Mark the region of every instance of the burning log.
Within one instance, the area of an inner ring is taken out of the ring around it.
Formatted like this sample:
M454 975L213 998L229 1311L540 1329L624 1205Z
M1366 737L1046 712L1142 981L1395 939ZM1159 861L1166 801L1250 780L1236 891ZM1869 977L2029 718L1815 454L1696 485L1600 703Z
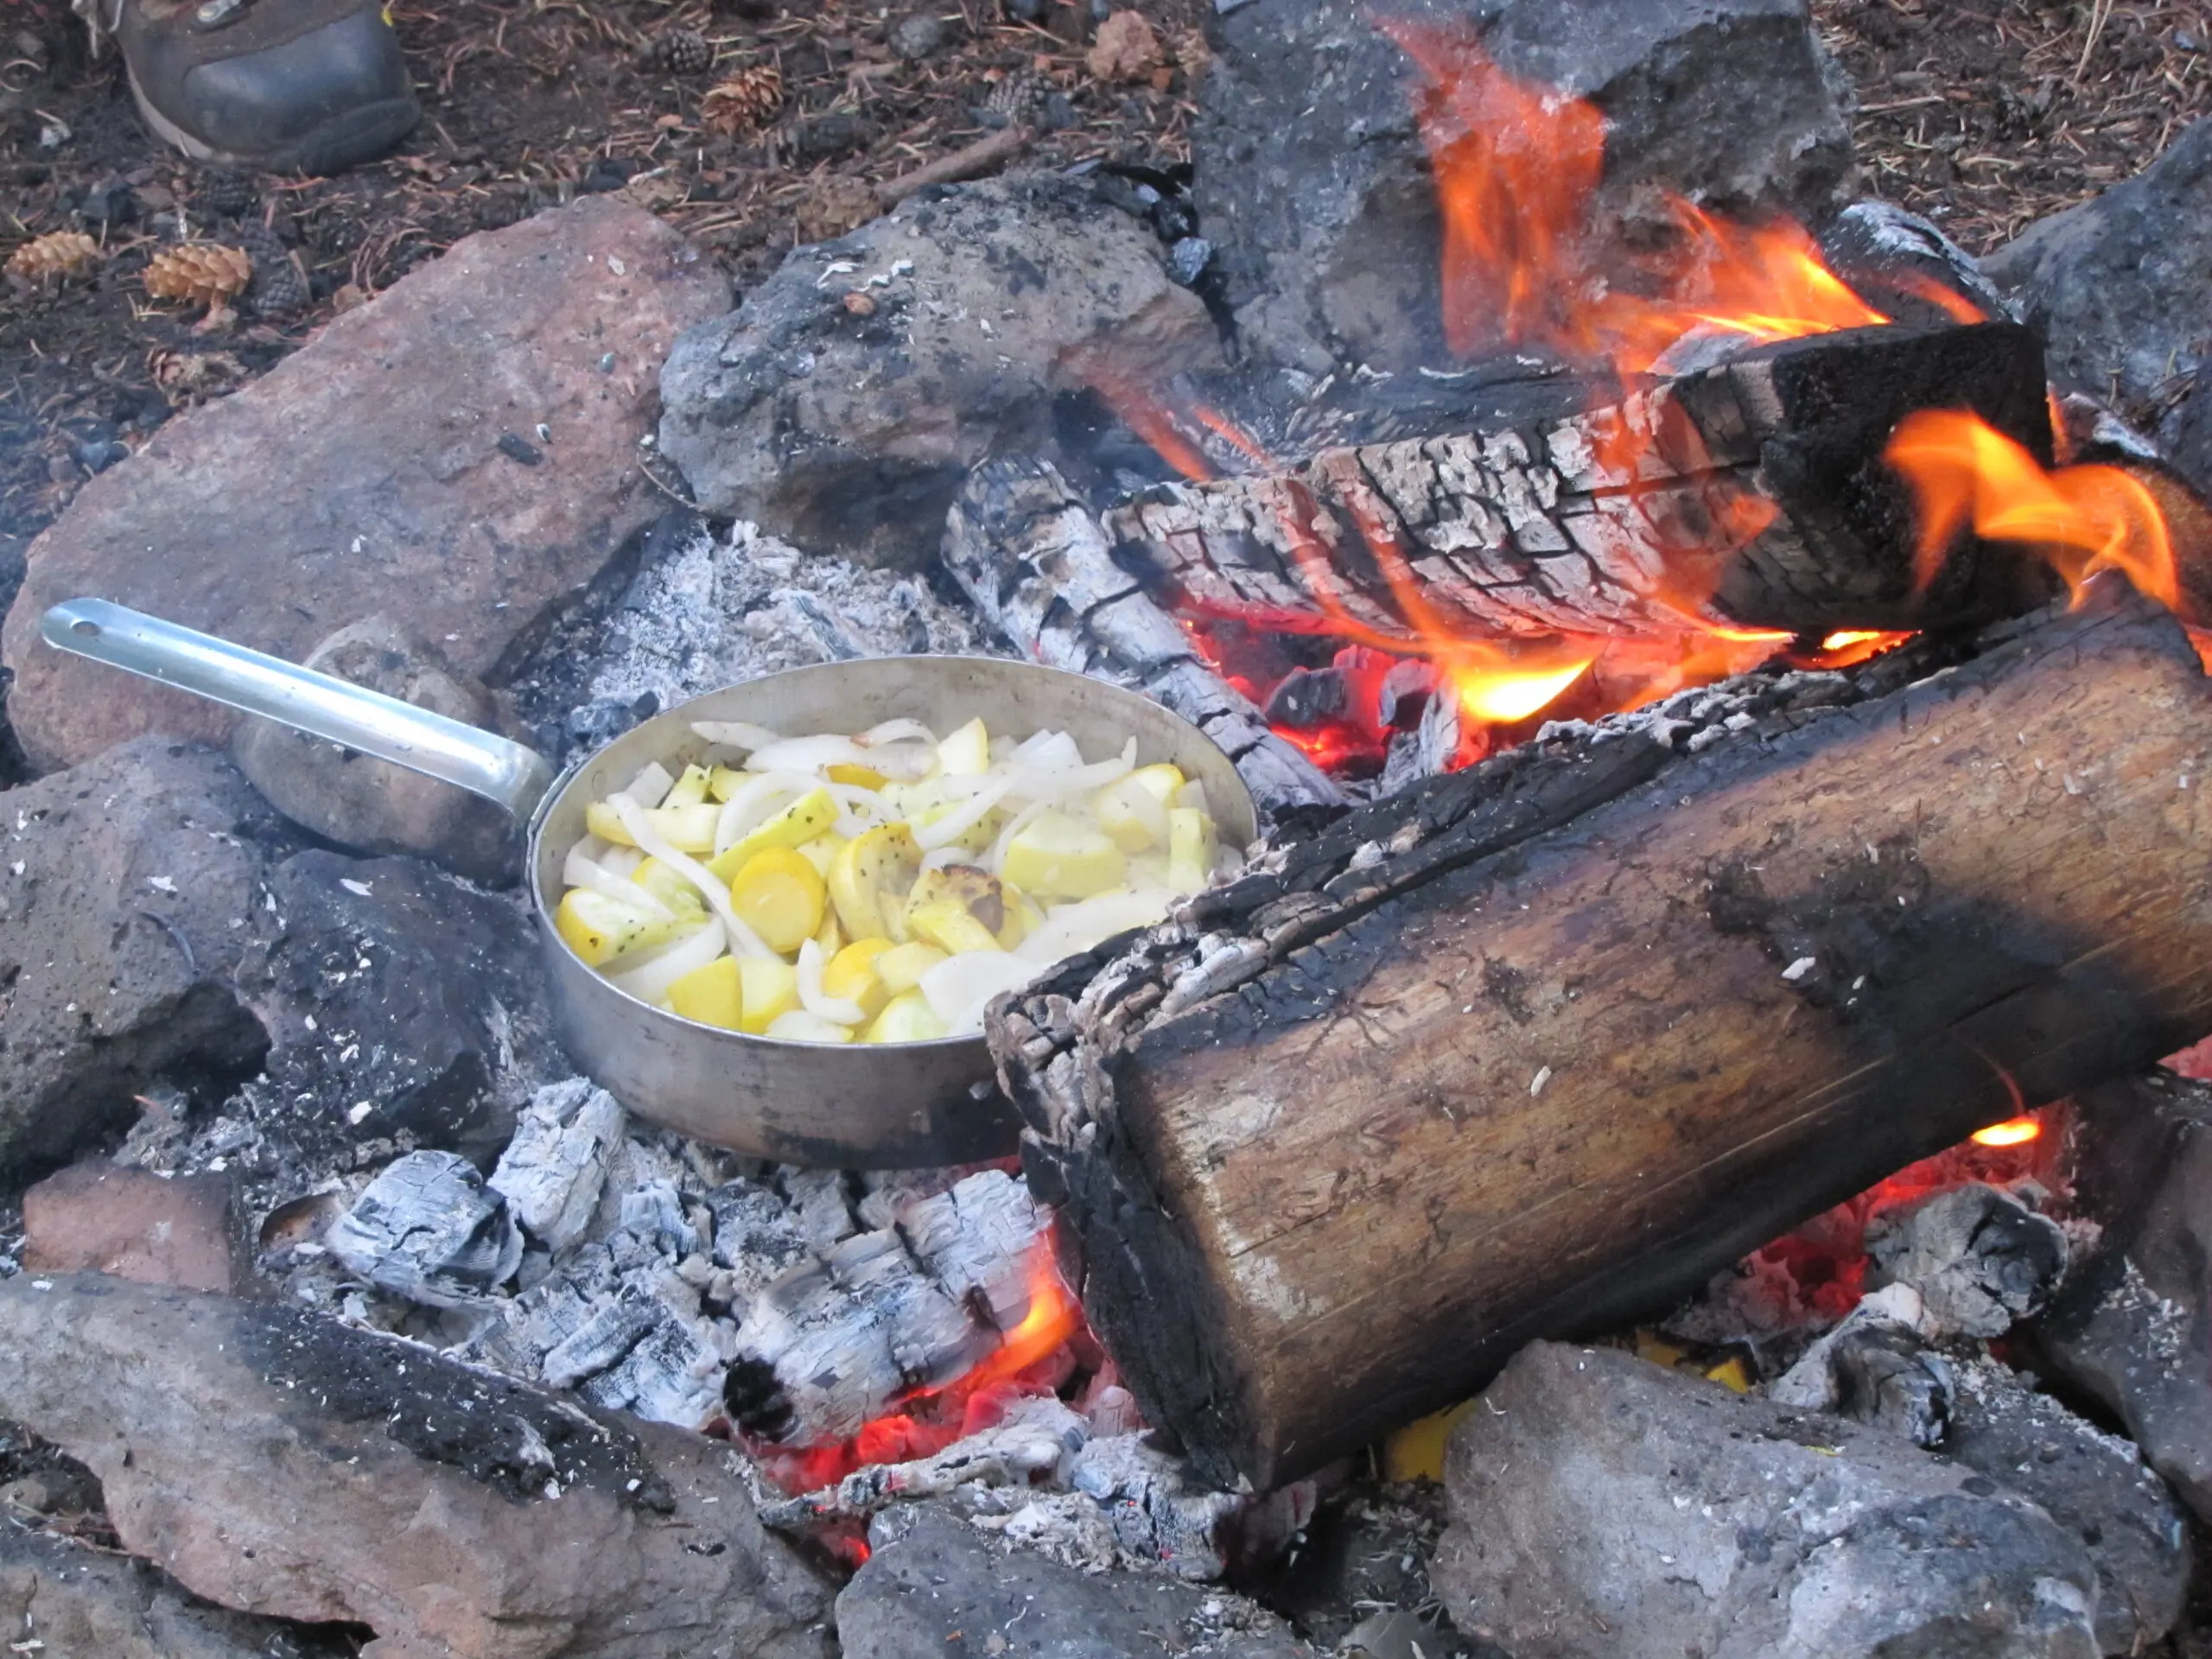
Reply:
M1267 1488L1459 1396L1531 1337L1604 1329L1659 1307L1784 1229L2018 1109L2144 1065L2212 1030L2212 912L2202 858L2212 693L2183 628L2124 585L2100 578L2078 609L1997 629L1978 659L1910 684L1894 655L1856 676L1784 676L1749 697L1689 693L1578 744L1554 738L1358 811L1325 836L1290 847L1110 961L1080 960L999 1014L991 1033L1003 1081L1025 1115L1029 1176L1079 1244L1084 1306L1151 1421L1176 1435L1207 1478Z
M1331 617L1380 641L1419 637L1424 609L1457 637L1678 635L1708 594L1719 613L1746 627L1815 634L1835 629L1902 629L2016 613L2045 596L2016 556L1962 547L1925 588L1916 580L1910 499L1881 455L1899 420L1921 408L1969 409L2047 461L2050 442L2041 347L2013 324L1936 329L1859 328L1782 342L1655 384L1561 421L1325 450L1290 471L1159 486L1107 518L1122 557L1198 613L1257 620Z
M1264 809L1344 804L1344 793L1326 774L1269 729L1260 710L1200 662L1185 632L1113 559L1105 537L1084 503L1049 462L1008 457L988 460L973 471L949 516L943 555L945 566L982 613L1027 656L1048 666L1090 674L1146 692L1205 731L1231 759Z

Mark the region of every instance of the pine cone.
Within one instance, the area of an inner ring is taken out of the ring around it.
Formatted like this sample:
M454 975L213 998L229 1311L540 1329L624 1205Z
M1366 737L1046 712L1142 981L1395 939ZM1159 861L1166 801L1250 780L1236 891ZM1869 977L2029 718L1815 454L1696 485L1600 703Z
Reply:
M144 285L149 295L158 299L175 299L213 306L242 293L252 280L253 264L250 256L240 248L202 243L166 247L154 256L144 274Z
M205 171L196 175L192 194L192 204L200 212L207 215L236 216L250 213L260 199L258 190L248 177L226 169L216 168Z
M745 68L709 89L702 99L701 116L705 124L716 131L734 136L755 130L772 120L783 106L785 93L781 73L773 64L760 64Z
M251 283L245 293L255 315L281 318L305 308L312 296L296 261L278 238L258 220L250 219L239 223L234 240L251 262Z
M992 113L1004 118L1009 124L1035 127L1042 124L1051 88L1042 78L1024 70L1007 76L991 87L983 106Z
M92 237L81 232L56 232L40 236L17 248L6 264L9 275L43 285L90 275L102 258L99 245Z
M651 42L646 54L649 63L656 68L681 76L703 73L712 67L715 54L711 43L696 30L680 27L665 29Z

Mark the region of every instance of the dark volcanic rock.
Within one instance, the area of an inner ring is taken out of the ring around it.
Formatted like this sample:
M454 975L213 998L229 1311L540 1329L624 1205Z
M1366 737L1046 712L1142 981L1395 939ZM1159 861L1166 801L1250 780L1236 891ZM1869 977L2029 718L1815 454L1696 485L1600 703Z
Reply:
M264 851L240 831L274 817L226 760L200 748L149 737L0 797L0 1179L37 1175L133 1120L136 1097L162 1081L218 1093L259 1062L268 1038L232 988L232 972L259 927Z
M354 1650L344 1636L303 1630L283 1621L233 1612L200 1602L155 1567L49 1533L0 1528L0 1622L16 1654L49 1659L272 1659L338 1658Z
M2208 356L2212 356L2212 290L2203 276L2212 259L2212 121L2197 121L2145 172L2080 205L2038 222L1982 263L1991 276L2013 294L2027 317L2048 336L2051 376L2062 385L2117 402L2131 418L2157 429L2181 468L2200 489L2212 488L2212 387L2203 384Z
M2144 1079L2110 1085L2082 1096L2075 1207L2101 1230L2095 1248L2070 1274L2035 1330L2040 1351L2059 1372L2114 1413L2148 1459L2202 1519L2212 1520L2212 1289L2206 1264L2212 1262L2212 1088L2159 1071Z
M665 502L638 467L637 443L649 433L660 365L675 335L727 306L726 283L672 228L636 207L597 196L506 229L466 238L365 305L334 318L309 344L241 391L171 419L143 450L93 480L31 548L28 576L0 634L0 658L16 675L8 713L30 760L42 768L70 764L149 729L220 743L240 718L226 709L52 651L36 635L41 613L57 600L96 594L296 661L337 629L380 613L437 645L460 671L492 682L556 608L605 574ZM548 464L521 465L501 440L541 448Z
M1091 1574L1000 1544L950 1515L931 1509L903 1518L906 1529L893 1541L882 1543L836 1599L836 1629L844 1659L943 1659L945 1655L1039 1654L1056 1659L1143 1659L1148 1656L1218 1656L1220 1659L1297 1659L1313 1651L1246 1604L1238 1608L1255 1628L1224 1629L1224 1614L1236 1599L1161 1578L1128 1573Z
M1397 371L1444 360L1439 331L1440 234L1427 163L1403 88L1410 66L1356 0L1262 0L1228 13L1194 143L1202 232L1217 247L1243 341L1266 362L1319 374L1338 359ZM1729 213L1820 215L1830 204L1850 162L1844 85L1813 34L1803 0L1415 0L1389 13L1478 23L1487 49L1508 71L1588 97L1607 117L1607 165L1599 207L1601 228L1647 229L1662 188Z
M420 1348L287 1308L147 1288L92 1275L0 1284L0 1411L84 1460L99 1477L123 1544L215 1602L267 1616L370 1624L383 1651L412 1659L543 1659L588 1653L594 1659L827 1659L827 1588L758 1522L728 1447L691 1435L588 1413L572 1402L461 1366Z
M279 812L318 835L367 855L412 854L479 881L512 880L518 870L522 837L512 818L495 804L452 785L263 719L250 717L240 722L231 746L238 766ZM502 724L500 706L480 681L454 668L437 647L379 613L339 630L307 653L303 665L480 728L496 729Z
M2091 1659L2097 1575L2084 1544L2034 1504L1986 1476L1878 1430L1738 1395L1617 1351L1537 1343L1518 1355L1452 1435L1446 1467L1453 1516L1432 1573L1459 1627L1497 1642L1519 1659L1675 1659L1687 1653L1843 1659L1965 1654Z
M269 874L273 941L246 969L242 981L276 1044L253 1092L283 1110L256 1115L295 1125L301 1147L319 1161L333 1149L377 1138L489 1157L512 1129L513 1116L531 1087L569 1071L553 1044L537 938L518 900L484 893L412 858L357 861L317 849L296 855Z
M1086 184L1046 176L1021 176L924 192L842 240L799 248L729 316L694 329L677 341L663 377L662 451L683 469L702 510L746 518L811 552L841 553L864 563L917 567L935 556L946 512L963 474L1003 437L1033 448L1057 393L1081 389L1090 354L1141 384L1218 359L1218 340L1203 303L1169 277L1154 240L1139 224L1097 201Z

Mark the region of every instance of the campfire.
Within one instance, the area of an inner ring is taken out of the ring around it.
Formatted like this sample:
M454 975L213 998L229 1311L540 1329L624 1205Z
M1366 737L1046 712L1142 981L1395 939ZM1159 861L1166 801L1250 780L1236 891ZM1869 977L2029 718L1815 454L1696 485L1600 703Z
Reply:
M1695 1578L1711 1606L1651 1614L1673 1650L1870 1651L1887 1559L1851 1528L2012 1553L1975 1580L1992 1628L2145 1651L2180 1618L2187 1531L2170 1480L2195 1504L2179 1408L2084 1332L2124 1329L2179 1368L2170 1236L2185 1226L2130 1184L2193 1166L2207 1108L2155 1066L2212 1033L2212 912L2202 902L2211 518L2158 451L2108 408L2052 385L2043 340L1931 226L1861 204L1819 232L1644 180L1627 215L1595 99L1511 71L1490 35L1441 22L1382 19L1409 102L1437 257L1434 361L1328 372L1232 363L1132 325L1052 343L1034 405L996 402L1027 276L1017 247L1095 185L1047 179L916 189L896 219L802 248L731 320L695 321L664 379L662 486L714 508L708 459L737 422L768 421L785 448L728 474L796 525L840 524L878 551L923 520L927 556L872 567L688 511L474 676L394 628L322 643L606 773L626 731L723 683L799 664L786 655L1019 657L1145 695L1197 728L1236 767L1262 824L1236 873L1091 948L990 981L993 1077L868 1141L896 1102L768 1099L778 1077L732 1066L775 1145L678 1134L701 1127L556 1046L523 916L545 870L612 906L647 864L723 881L705 861L753 846L743 755L820 751L788 793L825 815L772 849L809 908L750 964L791 969L784 1025L746 1024L751 935L718 888L698 959L649 995L608 969L639 1021L680 1016L751 1039L849 1041L861 992L824 991L842 932L816 880L872 799L942 765L942 736L911 717L782 734L734 709L694 728L738 750L654 757L660 789L593 775L590 837L533 857L519 905L390 856L356 865L305 836L392 855L353 815L399 798L353 772L342 811L316 806L311 771L384 762L235 739L247 775L296 828L230 806L187 826L240 859L209 876L239 947L164 1007L215 1007L194 1045L132 1037L116 1136L82 1169L31 1189L22 1296L0 1313L28 1351L70 1270L128 1264L130 1249L72 1243L86 1196L118 1168L137 1204L226 1174L256 1229L253 1269L194 1287L273 1290L278 1311L236 1316L252 1389L321 1400L346 1424L422 1418L410 1456L499 1487L504 1502L683 1517L671 1572L743 1575L762 1561L795 1611L778 1641L921 1558L943 1519L1071 1572L1154 1574L1268 1598L1293 1611L1333 1528L1402 1560L1405 1605L1292 1613L1343 1651L1458 1641L1427 1600L1519 1653L1600 1651L1537 1633L1573 1610L1610 1632ZM405 1592L257 1590L248 1603L478 1653L512 1611L423 1614ZM988 233L1009 292L981 306L996 364L963 381L929 331L970 314L929 299L918 240L951 263ZM143 1554L168 1477L92 1450L64 1380L24 1420L106 1481L122 1547ZM795 431L860 359L887 408L922 365L950 406L836 442ZM457 925L510 977L376 1026L410 976L429 982ZM72 666L16 644L31 747L68 738ZM1527 1541L1604 1533L1605 1492L1633 1520L1592 1589ZM2154 1475L2011 1368L2031 1361L2140 1440ZM1051 804L982 801L955 830L1001 852ZM1273 1628L1229 1591L1176 1605L1202 1640ZM1742 1497L1767 1484L1853 1518L1815 1539ZM435 1074L362 1082L443 1020L461 1031ZM131 1319L92 1312L92 1344L145 1394ZM221 1600L256 1574L211 1545L176 1570ZM493 450L518 473L559 454L551 423ZM470 873L512 861L505 823L468 828ZM722 968L726 1018L660 994ZM1007 424L970 453L929 450L973 411ZM185 1342L198 1315L149 1291L145 1326ZM1954 1617L1942 1587L1903 1590L1883 1616ZM906 874L964 872L951 830ZM178 898L190 872L132 868L127 884ZM1159 278L1184 329L1213 329L1198 300ZM312 950L288 944L320 903L339 909ZM20 608L73 572L35 559ZM403 906L416 932L392 944L368 920Z

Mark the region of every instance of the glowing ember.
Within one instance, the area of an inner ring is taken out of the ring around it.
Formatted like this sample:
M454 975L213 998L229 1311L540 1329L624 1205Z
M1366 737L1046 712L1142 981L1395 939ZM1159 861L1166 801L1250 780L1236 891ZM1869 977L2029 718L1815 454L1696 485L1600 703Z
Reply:
M1031 1253L1027 1312L990 1356L949 1385L916 1391L898 1402L899 1409L868 1422L848 1442L804 1447L755 1446L764 1472L786 1494L794 1496L834 1484L861 1467L925 1459L996 1424L1010 1402L1056 1389L1073 1369L1067 1345L1084 1330L1080 1305L1065 1286L1052 1262L1049 1244L1039 1244Z
M2171 540L2158 504L2139 480L2116 467L2082 464L2047 470L2022 447L1972 413L1922 410L1899 423L1885 457L1905 476L1918 501L1921 532L1916 563L1921 586L1932 582L1956 536L1968 525L1983 539L2024 544L2045 559L2078 595L2087 579L2102 570L2122 570L2140 590L2177 610L2182 608Z
M2022 1145L2035 1140L2042 1134L2041 1123L2032 1117L2018 1117L1975 1131L1971 1139L1976 1145L1992 1147L2004 1147Z

